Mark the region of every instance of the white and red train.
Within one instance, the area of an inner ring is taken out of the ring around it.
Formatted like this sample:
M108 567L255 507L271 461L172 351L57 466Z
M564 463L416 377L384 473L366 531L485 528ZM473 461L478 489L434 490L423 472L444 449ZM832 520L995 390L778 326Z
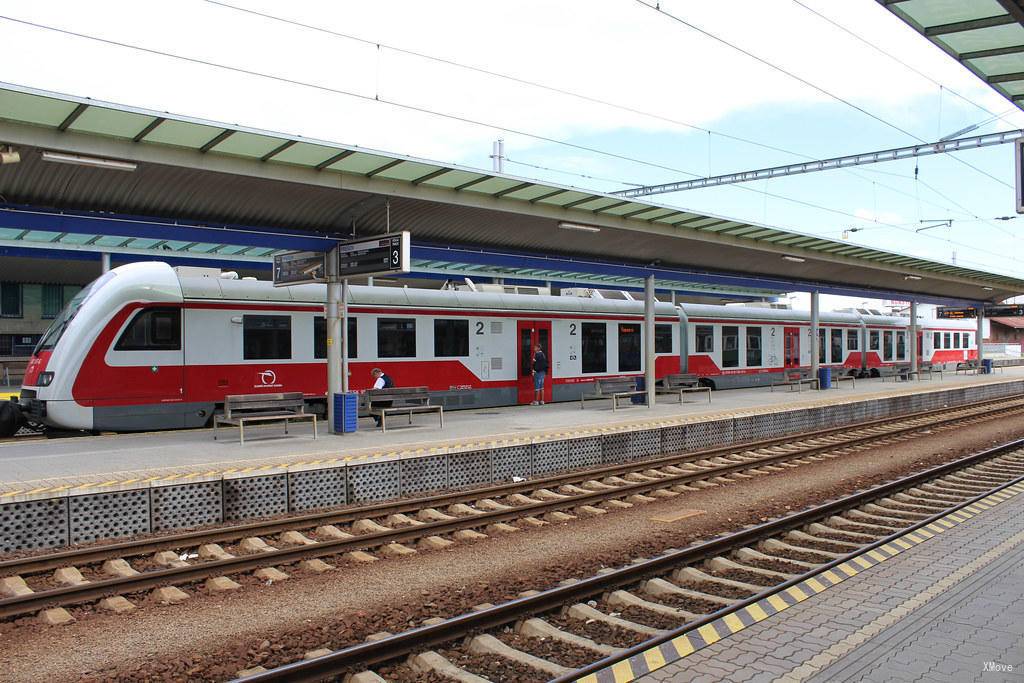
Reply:
M156 261L116 267L79 292L42 338L28 366L17 407L29 420L58 428L125 431L203 426L228 394L301 391L315 404L324 405L326 390L325 287L310 285L275 288L269 282L225 277L217 269L174 268ZM551 366L546 401L573 400L596 378L642 374L643 307L641 302L591 298L378 287L351 287L348 319L350 387L358 391L371 385L370 368L380 366L401 386L428 386L436 400L453 409L529 403L533 399L529 347L538 343L547 350ZM693 372L714 389L768 384L790 369L810 367L810 324L806 312L768 308L658 303L656 307L655 375ZM907 318L827 311L820 316L820 363L838 372L864 374L909 361ZM922 362L953 362L977 357L974 326L960 321L933 321L922 324L918 341ZM9 406L0 432L11 430Z

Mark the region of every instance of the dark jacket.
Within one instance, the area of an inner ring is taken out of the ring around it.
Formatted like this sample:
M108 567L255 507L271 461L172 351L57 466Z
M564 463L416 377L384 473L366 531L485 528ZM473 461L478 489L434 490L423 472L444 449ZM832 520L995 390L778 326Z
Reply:
M386 389L388 388L392 388L395 386L393 381L387 373L382 373L381 377L384 381L384 384L382 388Z
M542 351L539 351L534 354L533 361L533 370L536 372L547 372L549 367L548 360Z

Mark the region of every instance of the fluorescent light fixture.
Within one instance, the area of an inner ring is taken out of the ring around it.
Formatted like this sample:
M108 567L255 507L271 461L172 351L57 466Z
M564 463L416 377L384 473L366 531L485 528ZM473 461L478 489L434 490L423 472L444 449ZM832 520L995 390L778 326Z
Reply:
M601 228L594 226L580 224L568 222L559 222L558 227L562 229L593 233L597 233L601 231Z
M982 290L989 291L993 291L993 288L991 287L986 286L982 288L984 289Z
M807 260L801 257L790 255L783 255L780 257L784 260L796 263L803 263Z
M911 280L918 281L922 280L922 276L913 275L909 275L909 274L904 276L905 281L906 280Z
M48 151L42 151L42 159L45 161L93 167L131 172L137 169L137 163L64 153Z

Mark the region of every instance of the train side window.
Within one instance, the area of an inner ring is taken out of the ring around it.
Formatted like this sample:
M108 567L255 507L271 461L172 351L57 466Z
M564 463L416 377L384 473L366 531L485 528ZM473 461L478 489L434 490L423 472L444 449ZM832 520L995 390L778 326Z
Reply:
M759 326L746 327L746 363L747 367L760 367L762 364L762 328Z
M847 350L852 351L857 351L859 346L859 338L857 330L847 330Z
M434 324L434 356L439 358L444 357L469 357L469 320L435 319Z
M739 367L739 330L738 326L722 326L722 367Z
M138 312L118 340L115 346L116 351L174 351L181 350L181 312L179 308L150 308Z
M933 332L933 349L941 349L941 332Z
M826 340L826 330L819 328L818 333L819 340L818 338L819 363L823 364L827 363L827 358L826 351L827 347Z
M970 341L971 337L969 333L964 333L962 336L963 348L968 349L970 348Z
M880 336L879 331L871 331L869 335L869 350L876 351L880 351Z
M885 331L883 335L883 345L884 343L883 352L883 359L887 361L893 360L893 333L890 331Z
M618 356L619 360L618 367L619 372L637 371L641 370L641 326L636 323L618 325Z
M714 353L714 342L713 327L708 325L699 325L695 327L695 347L697 353Z
M291 359L291 316L271 315L243 315L243 359L248 360L277 359Z
M842 342L843 336L843 330L839 329L833 329L831 332L831 363L843 363L843 346Z
M960 339L960 333L954 333L953 336L953 348L957 349L961 348Z
M378 358L399 358L416 356L416 319L397 319L380 318L377 322L377 340Z
M314 359L324 359L327 357L326 330L326 319L322 316L318 316L314 318ZM357 334L358 326L356 317L349 316L347 326L348 358L353 359L357 357ZM337 343L341 343L339 339Z
M655 324L655 353L672 353L672 324Z
M951 343L951 333L947 332L943 334L943 348L948 349L952 348Z
M898 360L905 360L907 351L906 346L906 333L901 331L897 332L896 341L897 345L896 356Z
M607 327L605 323L581 323L581 341L582 373L607 373Z

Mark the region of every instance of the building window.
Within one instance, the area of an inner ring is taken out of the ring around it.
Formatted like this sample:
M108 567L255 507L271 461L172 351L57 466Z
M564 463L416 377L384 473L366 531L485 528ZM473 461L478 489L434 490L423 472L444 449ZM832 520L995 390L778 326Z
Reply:
M641 326L636 323L618 325L618 353L619 359L618 372L640 371L641 367Z
M906 341L907 337L905 332L901 331L897 333L896 340L897 345L896 354L898 360L905 360L907 355Z
M607 369L607 350L606 346L607 328L605 323L581 323L582 340L581 345L582 373L605 373Z
M253 315L243 315L243 359L248 360L279 359L291 359L291 316Z
M115 346L115 351L176 351L181 349L181 312L179 308L150 308L138 312L120 337Z
M469 357L469 320L435 319L434 324L434 356L438 358L445 357Z
M758 367L762 365L762 328L758 326L756 327L746 327L746 367Z
M672 324L655 324L655 353L672 353Z
M869 334L869 350L876 351L880 351L880 336L878 331L871 331Z
M859 347L859 336L857 330L847 330L847 349L850 351L857 351Z
M833 329L831 332L831 363L843 363L843 347L842 343L843 335L843 331L839 329Z
M941 332L933 332L933 349L941 349Z
M0 335L0 356L13 356L13 335L8 335Z
M738 326L722 326L722 368L739 367L739 330Z
M4 282L0 284L0 317L13 318L22 318L22 285L18 283Z
M890 331L885 331L883 335L883 340L884 346L883 348L885 361L891 361L893 358L893 333Z
M46 284L42 284L42 312L41 317L45 319L51 319L56 317L60 313L64 306L63 292L64 288L62 285Z
M327 357L326 330L326 319L322 316L318 316L314 318L314 359L324 359ZM347 320L347 328L348 358L353 359L357 357L357 332L358 326L356 317L349 316Z
M827 349L826 338L827 330L819 328L818 333L818 360L820 364L827 364Z
M392 319L382 318L377 320L377 344L378 358L412 358L416 356L416 321L412 319Z
M713 326L699 325L695 329L695 351L698 353L714 353L714 343Z
M947 332L943 334L943 348L948 349L952 348L951 343L951 333Z

